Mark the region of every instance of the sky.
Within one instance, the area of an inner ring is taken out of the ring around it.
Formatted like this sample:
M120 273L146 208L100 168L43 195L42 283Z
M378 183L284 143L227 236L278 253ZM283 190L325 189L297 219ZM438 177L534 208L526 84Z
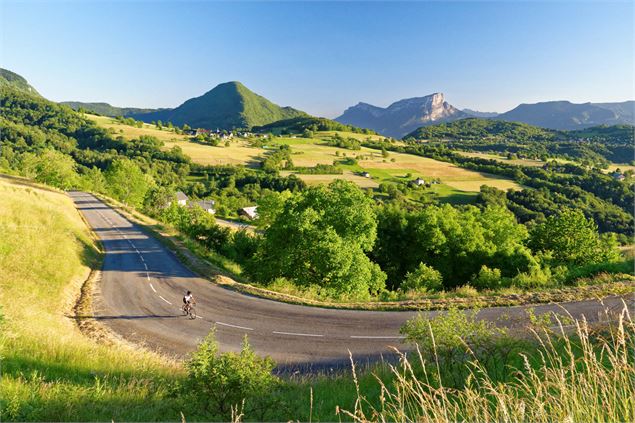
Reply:
M361 101L384 107L399 99L443 92L448 102L458 108L503 112L520 104L551 100L568 100L579 103L621 101L635 98L634 43L635 2L579 1L531 1L311 2L75 1L19 2L0 0L0 66L24 76L40 93L51 100L103 101L117 106L152 107L176 107L188 98L199 96L223 82L237 80L279 105L291 106L319 116L334 117Z

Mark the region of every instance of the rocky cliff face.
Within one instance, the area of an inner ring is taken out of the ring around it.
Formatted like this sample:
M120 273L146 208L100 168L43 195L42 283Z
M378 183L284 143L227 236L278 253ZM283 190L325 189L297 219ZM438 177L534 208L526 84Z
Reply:
M386 108L382 108L365 103L360 103L347 109L337 120L342 123L375 130L383 135L400 138L421 126L468 117L468 115L446 102L442 93L435 93L427 96L405 99L397 101Z

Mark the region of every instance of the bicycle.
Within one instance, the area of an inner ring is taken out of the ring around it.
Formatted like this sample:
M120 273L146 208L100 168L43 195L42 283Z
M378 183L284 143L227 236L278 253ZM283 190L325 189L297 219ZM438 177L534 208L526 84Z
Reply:
M196 318L196 313L195 309L194 304L193 304L188 303L183 305L182 310L184 316L188 316L191 320Z

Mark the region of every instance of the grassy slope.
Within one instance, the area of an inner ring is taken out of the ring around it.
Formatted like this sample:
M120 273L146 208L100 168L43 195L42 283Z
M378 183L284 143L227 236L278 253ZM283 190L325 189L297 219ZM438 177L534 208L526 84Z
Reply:
M4 319L0 336L0 353L2 357L2 378L0 382L0 408L4 420L71 420L75 421L121 419L152 420L160 416L171 419L179 418L178 412L169 412L170 402L163 399L165 389L159 380L177 372L174 366L151 354L137 351L123 345L105 346L83 336L72 318L71 308L89 269L99 263L99 255L94 242L70 199L65 194L29 186L24 182L4 178L0 179L0 300Z

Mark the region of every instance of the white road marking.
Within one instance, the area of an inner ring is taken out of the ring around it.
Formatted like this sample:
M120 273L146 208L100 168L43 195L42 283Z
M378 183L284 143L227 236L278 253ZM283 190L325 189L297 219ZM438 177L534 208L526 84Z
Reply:
M152 290L156 293L157 292L155 288L153 286L151 282L150 284L149 284Z
M404 336L350 336L350 338L359 339L403 339L406 337Z
M167 300L163 297L159 295L160 298L167 303L171 305L173 304Z
M146 272L146 277L149 282L150 278L150 277L148 272Z
M299 333L285 332L273 331L274 334L289 335L294 336L298 336L317 337L322 337L325 335L317 334L311 334Z
M148 270L148 267L146 263L143 263L146 270Z
M249 330L255 330L252 328L244 327L236 325L216 321L215 324L231 327L240 329Z
M145 261L142 255L140 255L140 258L142 262L146 262Z
M196 318L202 319L204 318L200 316L196 316Z

